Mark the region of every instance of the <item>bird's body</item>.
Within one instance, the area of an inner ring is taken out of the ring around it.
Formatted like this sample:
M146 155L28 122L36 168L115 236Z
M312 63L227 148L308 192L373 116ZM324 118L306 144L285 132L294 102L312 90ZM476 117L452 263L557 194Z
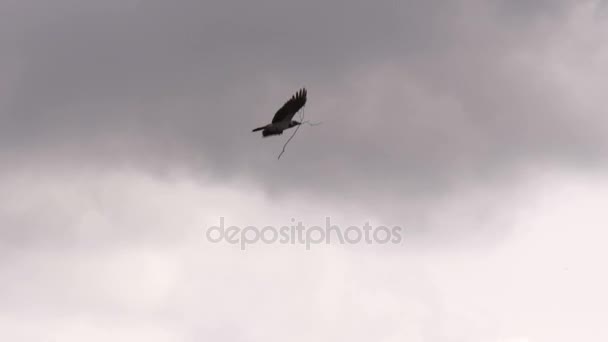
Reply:
M288 129L301 124L299 121L292 120L294 115L305 105L307 98L306 99L307 92L304 88L299 91L276 112L271 123L265 126L259 127L253 130L253 132L262 130L263 137L266 137L274 135L281 135L284 130Z
M272 123L267 125L253 130L254 132L257 131L262 130L262 133L263 137L266 137L274 135L280 135L282 134L284 130L288 129L300 124L299 122L295 121L288 122L286 121L280 121L282 122Z

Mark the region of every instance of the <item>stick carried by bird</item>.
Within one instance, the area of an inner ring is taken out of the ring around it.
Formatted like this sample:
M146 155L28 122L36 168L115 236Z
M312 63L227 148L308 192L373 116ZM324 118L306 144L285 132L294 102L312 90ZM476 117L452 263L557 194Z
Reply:
M286 146L290 142L297 132L302 124L307 124L311 126L316 126L322 123L312 123L308 121L304 121L304 113L303 108L307 101L307 90L303 87L285 103L275 114L270 124L253 129L252 132L262 131L262 135L264 138L275 135L282 135L285 130L296 127L296 129L292 135L287 141L277 159L280 159L285 150ZM300 121L293 120L293 116L302 109L300 116Z

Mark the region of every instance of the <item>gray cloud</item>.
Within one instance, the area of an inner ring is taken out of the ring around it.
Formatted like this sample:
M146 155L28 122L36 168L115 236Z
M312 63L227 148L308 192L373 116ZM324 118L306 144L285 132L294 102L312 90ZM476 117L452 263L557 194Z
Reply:
M261 183L270 190L289 184L296 188L370 194L369 188L413 193L445 188L462 180L496 176L528 163L603 160L606 125L598 125L599 111L581 120L569 88L555 81L547 68L551 54L546 50L556 34L568 35L567 18L579 1L461 1L437 4L425 1L387 2L315 1L288 3L275 1L233 2L183 0L175 2L57 2L52 9L18 3L6 4L5 19L18 25L9 33L3 33L11 66L1 68L13 71L3 87L1 139L5 159L49 158L86 164L114 165L118 162L156 170L179 166L227 177L245 177ZM269 120L276 109L302 84L309 88L308 118L324 122L324 126L302 129L281 162L274 160L286 138L262 140L248 131Z

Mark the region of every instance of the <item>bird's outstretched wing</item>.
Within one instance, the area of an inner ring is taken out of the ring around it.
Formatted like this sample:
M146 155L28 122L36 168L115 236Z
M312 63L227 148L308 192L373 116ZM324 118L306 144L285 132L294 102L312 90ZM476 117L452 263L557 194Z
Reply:
M294 115L305 105L307 98L307 92L305 88L303 88L300 90L277 111L273 118L272 123L275 123L285 121L291 121Z

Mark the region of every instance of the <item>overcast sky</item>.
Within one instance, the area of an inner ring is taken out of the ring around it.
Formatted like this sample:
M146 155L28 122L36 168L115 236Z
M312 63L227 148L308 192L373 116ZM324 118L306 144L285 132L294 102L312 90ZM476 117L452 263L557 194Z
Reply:
M0 0L0 341L337 341L523 342L608 341L608 275L605 269L608 217L608 122L605 93L608 70L608 5L604 0L376 0L281 1L277 0ZM318 245L308 251L297 245L256 245L242 252L237 246L206 242L205 230L222 218L238 226L289 225L292 219L311 225L323 225L327 216L340 226L371 224L404 227L402 244L387 246ZM265 139L250 130L268 123L278 108L302 86L309 90L305 118L323 125L302 126L280 160L276 159L289 135Z

